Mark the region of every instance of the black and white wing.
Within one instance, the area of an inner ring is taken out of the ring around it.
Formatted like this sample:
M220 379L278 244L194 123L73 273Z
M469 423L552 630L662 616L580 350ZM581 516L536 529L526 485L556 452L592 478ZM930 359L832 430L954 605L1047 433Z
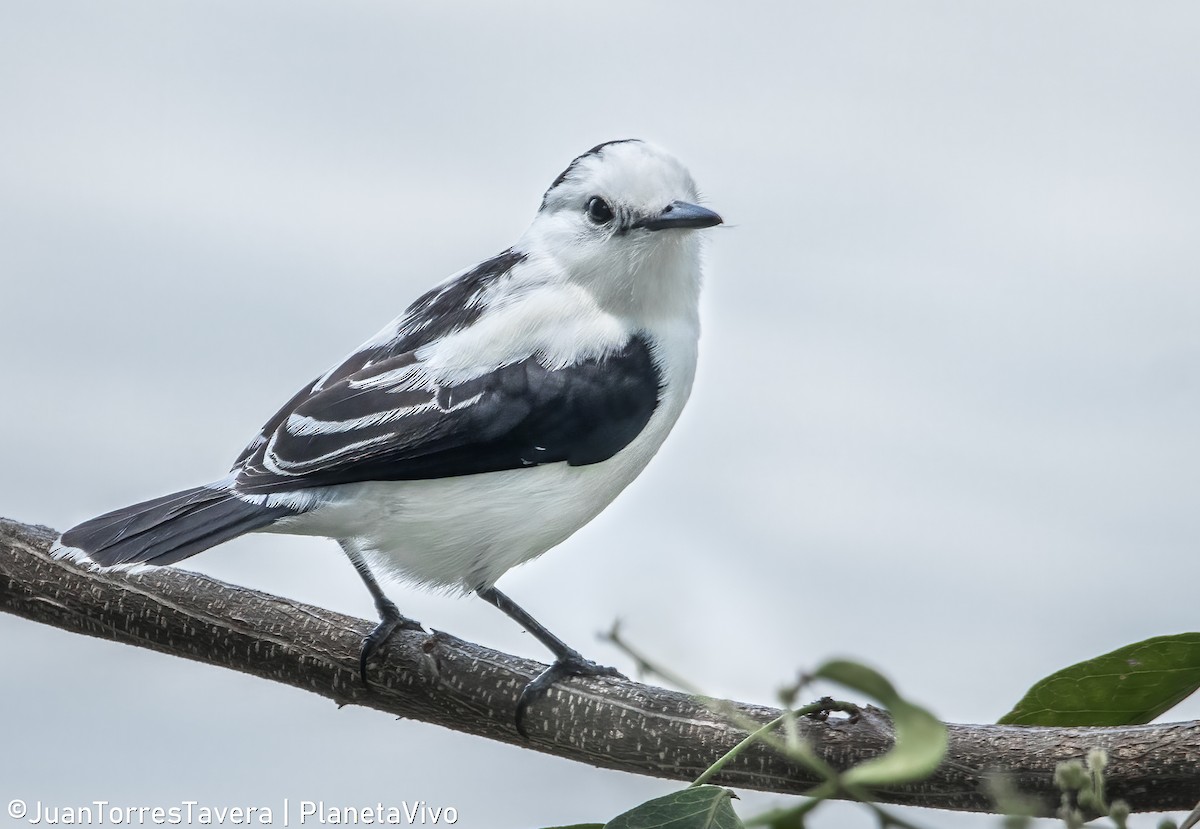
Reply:
M449 279L422 295L390 326L350 355L341 363L299 391L265 424L260 432L235 460L231 472L241 469L282 426L287 418L302 402L354 374L363 371L380 362L416 350L438 338L463 329L478 319L483 309L483 297L487 290L498 283L526 258L525 254L510 248Z
M646 339L634 335L620 349L559 368L546 367L535 355L459 383L434 383L412 350L371 364L324 385L315 384L294 397L242 457L233 487L243 493L268 493L357 482L431 479L520 468L555 462L582 465L605 461L630 443L646 425L660 400L661 376Z

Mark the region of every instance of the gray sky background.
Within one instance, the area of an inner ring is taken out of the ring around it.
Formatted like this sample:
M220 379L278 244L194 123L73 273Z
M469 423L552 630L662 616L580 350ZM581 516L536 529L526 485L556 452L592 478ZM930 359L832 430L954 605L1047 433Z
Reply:
M500 586L593 659L629 667L594 635L619 617L631 639L713 693L767 703L796 670L842 654L869 661L948 721L993 722L1037 679L1064 665L1152 635L1194 630L1200 451L1200 232L1200 11L1191 3L605 3L21 2L0 1L0 345L8 380L0 413L0 515L62 528L110 508L216 478L277 406L448 273L500 251L526 227L546 186L574 155L605 139L644 136L677 152L730 226L710 235L700 374L688 411L652 467L598 520L542 560L508 574ZM418 799L459 809L460 826L500 829L606 819L674 784L602 771L325 701L265 682L0 616L0 703L6 713L0 796L76 806L98 797L125 804L274 804L287 795L339 806ZM371 601L333 543L319 540L256 536L189 560L191 569L368 617ZM536 643L486 605L392 587L395 602L424 623L511 652L544 659ZM998 826L997 819L913 812L930 826ZM836 807L818 826L869 826L858 810ZM742 814L784 799L746 795ZM1200 718L1195 699L1169 716Z

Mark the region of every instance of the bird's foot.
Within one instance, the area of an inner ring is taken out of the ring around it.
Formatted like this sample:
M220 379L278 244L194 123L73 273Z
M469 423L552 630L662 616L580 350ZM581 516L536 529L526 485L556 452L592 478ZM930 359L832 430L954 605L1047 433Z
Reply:
M525 717L528 707L559 681L573 676L596 677L628 678L614 668L600 665L584 658L578 652L570 651L566 654L559 656L554 663L549 666L529 683L523 689L517 703L515 715L515 723L518 733L528 739L524 724Z
M380 614L380 621L363 641L360 653L360 676L364 686L371 687L367 677L367 664L372 655L398 630L424 630L420 623L404 616L392 602L386 599L377 603L377 608Z

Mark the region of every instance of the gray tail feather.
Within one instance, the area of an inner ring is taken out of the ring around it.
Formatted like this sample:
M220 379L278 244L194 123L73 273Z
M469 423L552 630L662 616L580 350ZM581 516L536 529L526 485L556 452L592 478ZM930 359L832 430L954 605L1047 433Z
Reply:
M296 514L295 510L284 507L260 505L243 501L222 488L196 487L113 511L87 521L63 533L59 542L62 548L78 548L92 561L102 566L140 563L158 565L171 564L241 535L268 525L283 517Z

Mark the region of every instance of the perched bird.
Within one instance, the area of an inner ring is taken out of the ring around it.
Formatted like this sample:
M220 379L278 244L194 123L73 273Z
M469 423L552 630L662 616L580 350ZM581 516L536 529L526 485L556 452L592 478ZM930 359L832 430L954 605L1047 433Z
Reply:
M602 143L578 157L552 182L530 227L511 248L440 283L344 360L302 389L270 419L221 480L103 514L62 533L58 554L102 566L171 564L250 531L326 536L338 541L375 599L381 622L364 640L359 666L364 683L371 654L395 629L421 626L403 616L378 585L368 563L419 585L473 592L517 621L552 651L556 661L525 688L518 706L518 726L526 706L553 683L570 675L617 675L581 657L494 587L504 572L551 549L592 519L642 471L678 418L692 387L696 364L701 273L699 230L721 224L720 215L698 204L697 188L683 164L662 149L638 139Z

